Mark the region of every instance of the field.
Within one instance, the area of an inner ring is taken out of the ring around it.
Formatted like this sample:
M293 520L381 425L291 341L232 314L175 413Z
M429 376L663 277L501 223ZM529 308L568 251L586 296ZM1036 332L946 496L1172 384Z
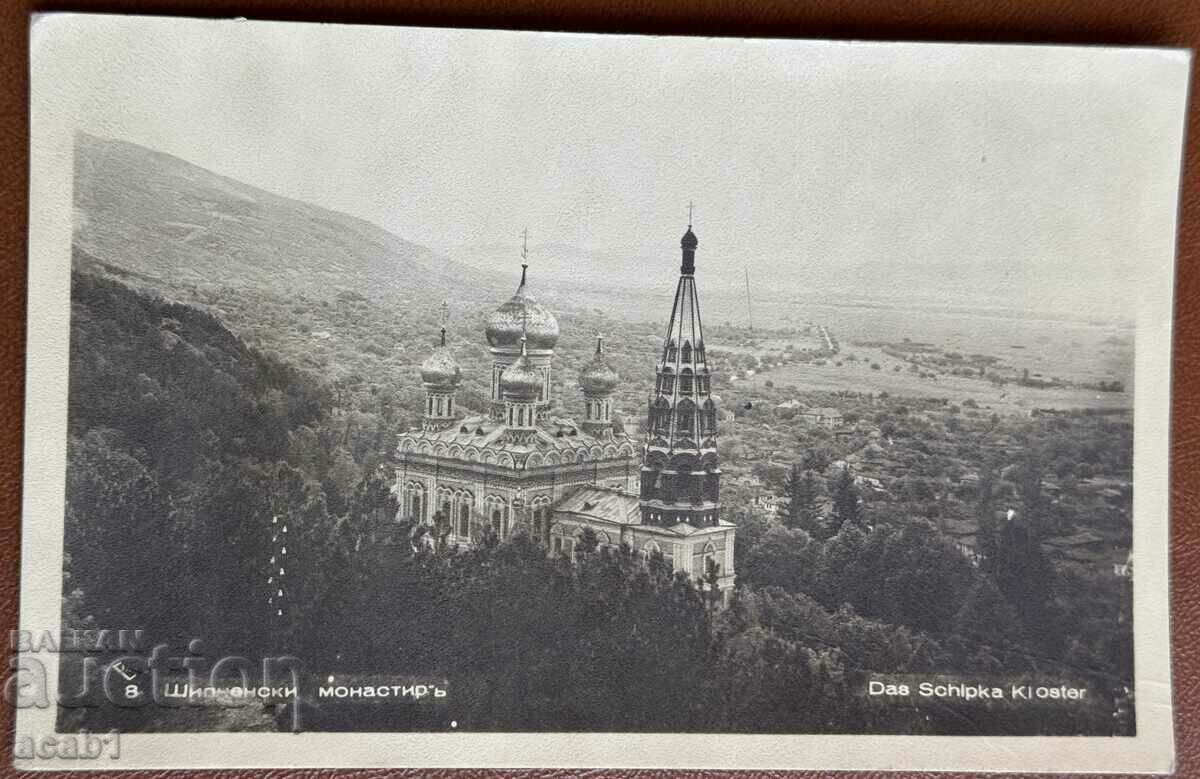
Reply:
M885 354L879 348L849 347L845 351L858 357L856 361L826 361L824 365L813 363L790 364L738 380L735 385L743 395L771 380L778 388L794 385L801 391L830 392L849 390L860 392L887 393L894 396L948 398L957 405L971 398L982 409L1002 413L1026 413L1035 408L1069 409L1074 408L1128 408L1132 406L1131 392L1100 392L1075 388L1041 389L1012 385L997 387L984 380L945 375L930 379L907 372L907 364ZM871 369L871 363L879 364L880 370Z
M1133 328L1121 324L1058 319L1008 310L972 311L879 302L871 305L831 304L794 304L808 319L779 312L765 321L802 332L817 323L827 326L841 346L837 356L823 360L774 364L770 356L781 353L789 340L773 332L747 344L744 329L710 328L709 349L759 354L767 369L740 378L736 384L744 388L761 386L767 381L808 391L886 392L890 395L947 398L956 403L971 399L981 407L1001 413L1026 413L1035 408L1130 408L1133 404ZM906 339L932 351L935 357L950 354L977 357L988 365L987 372L1009 380L1002 385L981 376L953 375L949 370L919 367L895 353ZM1078 385L1120 382L1124 391L1102 391ZM812 337L796 337L792 347L797 350L814 346ZM1023 386L1017 379L1024 376L1053 386ZM765 317L772 309L759 305Z

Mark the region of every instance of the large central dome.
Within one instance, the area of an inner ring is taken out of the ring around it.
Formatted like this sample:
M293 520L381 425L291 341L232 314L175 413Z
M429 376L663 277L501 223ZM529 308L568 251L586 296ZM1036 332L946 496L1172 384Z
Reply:
M489 345L496 348L519 348L522 332L526 335L528 348L536 350L553 350L559 336L559 326L556 319L550 311L539 304L526 292L525 265L523 267L521 284L514 295L489 316L485 332Z

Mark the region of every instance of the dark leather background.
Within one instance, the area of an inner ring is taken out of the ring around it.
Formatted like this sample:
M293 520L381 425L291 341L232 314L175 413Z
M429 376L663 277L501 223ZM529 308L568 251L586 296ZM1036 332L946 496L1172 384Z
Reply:
M1105 2L1082 0L917 0L788 2L781 0L386 0L81 0L62 3L0 0L0 283L0 627L5 635L17 622L24 348L27 179L27 16L34 11L64 10L365 23L467 26L588 31L872 39L1200 46L1200 2L1196 0L1133 0ZM1185 156L1177 271L1173 386L1172 495L1172 608L1178 775L1200 777L1200 524L1195 516L1200 500L1200 448L1200 231L1200 117L1193 99L1188 124L1189 147ZM548 771L337 772L344 776L382 776L386 774L521 775L534 779L564 776L571 772ZM12 710L0 704L0 771L11 775ZM717 773L687 772L686 776L706 778ZM227 776L251 776L258 772L223 772ZM596 772L592 775L620 776L623 772ZM310 777L335 773L308 771Z

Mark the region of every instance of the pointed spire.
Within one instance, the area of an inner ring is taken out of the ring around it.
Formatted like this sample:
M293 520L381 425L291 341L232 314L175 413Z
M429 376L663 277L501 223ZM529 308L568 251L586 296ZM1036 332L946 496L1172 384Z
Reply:
M602 333L597 334L596 354L601 356L604 352L603 343L603 338L604 338Z
M688 210L689 208L688 224L688 228L691 229L693 220L693 205L692 201L689 201Z
M523 233L523 239L521 253L521 257L523 261L521 265L522 273L518 291L519 292L525 287L528 264L526 261L528 257L528 249L527 245L528 235L528 228L524 228Z

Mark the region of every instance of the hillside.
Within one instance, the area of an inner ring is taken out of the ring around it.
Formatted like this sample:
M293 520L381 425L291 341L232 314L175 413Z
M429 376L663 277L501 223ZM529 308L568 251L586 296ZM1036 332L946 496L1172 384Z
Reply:
M285 198L211 172L170 155L126 142L79 134L75 146L75 245L101 261L175 284L210 282L268 287L280 292L328 292L339 290L415 299L429 293L439 296L487 284L491 279L477 270L458 265L420 245L406 241L366 221L300 201Z

